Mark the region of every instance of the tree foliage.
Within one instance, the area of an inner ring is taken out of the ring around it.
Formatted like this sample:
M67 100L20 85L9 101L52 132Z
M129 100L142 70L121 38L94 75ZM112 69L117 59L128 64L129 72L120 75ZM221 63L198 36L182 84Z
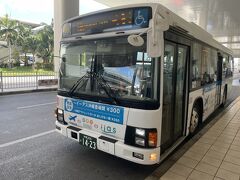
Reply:
M6 41L8 43L8 47L9 45L13 45L16 41L16 39L18 35L18 30L17 32L18 26L18 21L12 20L9 19L8 15L5 15L4 17L0 19L0 39Z
M12 51L12 45L14 45L18 36L18 32L17 30L18 26L18 22L14 20L10 20L8 16L9 15L5 15L4 17L0 19L0 39L6 41L9 51L9 55L8 66L11 67Z
M30 26L26 25L14 20L9 19L8 15L4 16L6 17L0 18L0 40L6 41L9 49L9 62L11 59L12 54L11 50L13 46L20 51L19 52L19 53L24 55L25 57L25 64L26 66L28 62L27 55L29 53L31 53L34 61L36 56L42 58L44 63L46 64L53 63L52 61L53 57L53 49L54 39L53 30L52 26L44 24L40 30L36 32L34 32Z
M53 46L54 42L53 30L51 26L47 25L44 28L37 33L37 38L39 42L37 49L37 56L42 58L45 64L46 63L51 63L52 61Z
M31 27L26 25L20 24L18 27L18 38L16 39L16 43L20 48L21 53L24 54L24 63L26 67L28 63L27 54L28 53L30 52L30 47L29 42L28 42L31 35L32 34Z

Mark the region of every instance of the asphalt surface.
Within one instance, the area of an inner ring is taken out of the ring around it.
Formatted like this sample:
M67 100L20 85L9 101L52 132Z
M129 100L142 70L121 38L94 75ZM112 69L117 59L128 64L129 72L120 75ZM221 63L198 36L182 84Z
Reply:
M146 178L158 166L144 166L135 164L130 162L107 154L99 151L91 150L81 146L77 143L53 131L56 128L54 124L55 120L53 113L55 107L56 93L52 92L47 92L43 93L33 93L18 95L0 96L0 180L25 179L83 179L89 180L96 179L100 180L111 179L121 180L128 179L138 179L140 180ZM49 133L38 137L33 136L44 132Z
M56 96L56 92L44 92L40 93L33 93L18 95L14 95L0 96L0 180L25 179L69 179L98 180L107 179L122 180L126 179L129 180L134 179L139 180L144 179L154 171L159 166L144 166L135 164L130 162L107 154L99 151L91 150L81 146L77 143L55 132L55 119L53 113L55 106ZM240 95L240 86L234 86L228 101L228 104Z

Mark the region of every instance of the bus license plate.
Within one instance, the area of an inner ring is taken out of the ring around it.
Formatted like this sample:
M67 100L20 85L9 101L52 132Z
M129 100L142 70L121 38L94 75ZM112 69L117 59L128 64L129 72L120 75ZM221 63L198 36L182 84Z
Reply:
M93 149L97 149L97 139L93 137L86 135L80 133L79 142L80 144L89 148Z

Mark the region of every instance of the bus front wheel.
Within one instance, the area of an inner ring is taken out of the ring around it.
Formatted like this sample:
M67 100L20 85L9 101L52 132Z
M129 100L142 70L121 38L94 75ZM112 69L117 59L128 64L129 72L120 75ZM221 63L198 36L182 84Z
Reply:
M200 114L200 110L198 106L196 104L193 108L191 116L191 118L189 130L191 134L194 134L196 131L199 125L201 116Z

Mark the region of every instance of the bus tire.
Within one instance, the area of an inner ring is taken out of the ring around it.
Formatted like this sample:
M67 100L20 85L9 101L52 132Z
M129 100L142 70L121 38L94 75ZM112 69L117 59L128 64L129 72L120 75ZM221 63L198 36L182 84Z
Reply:
M201 121L201 112L200 107L196 104L195 104L192 110L192 112L191 117L189 130L190 134L195 134L196 131L199 127L199 125Z
M227 97L227 88L225 86L223 95L222 99L223 97L221 107L224 107L226 105Z

